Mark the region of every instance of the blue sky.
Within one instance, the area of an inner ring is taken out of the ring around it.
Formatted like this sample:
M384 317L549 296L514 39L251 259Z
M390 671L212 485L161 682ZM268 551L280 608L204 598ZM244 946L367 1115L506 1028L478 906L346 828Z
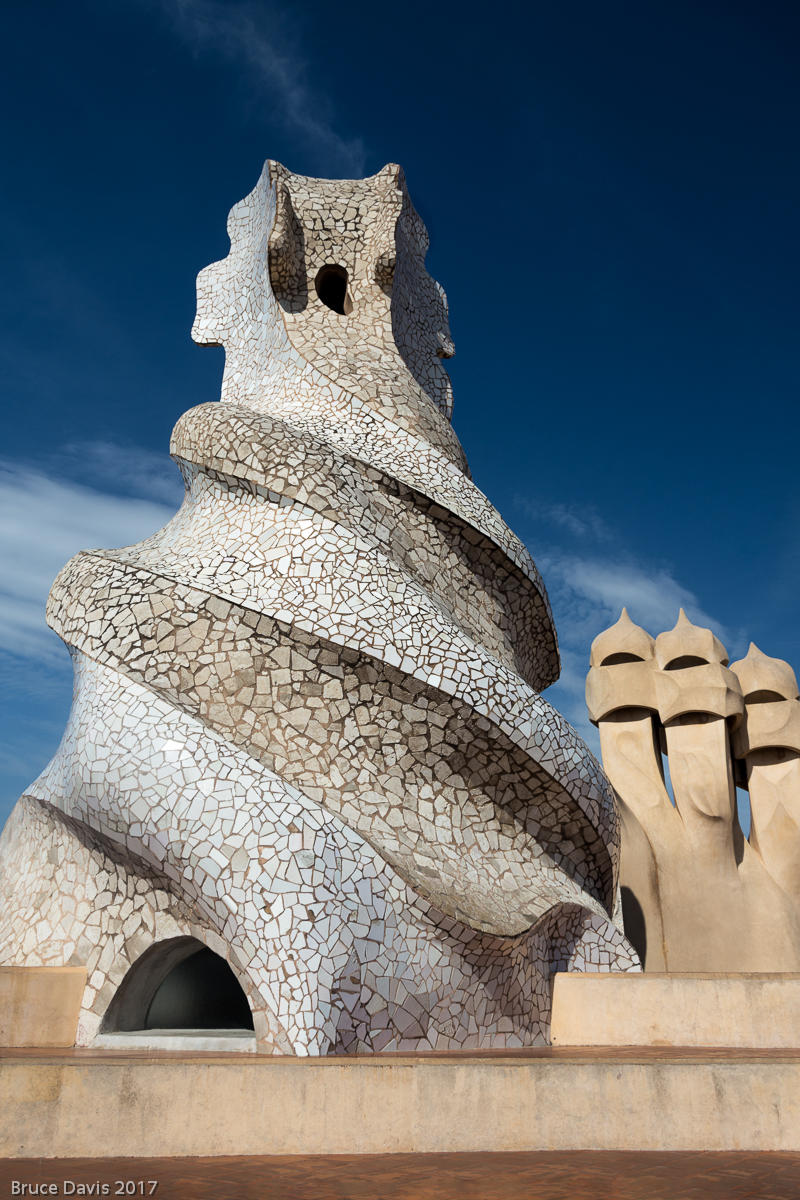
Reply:
M736 657L750 641L800 667L800 521L797 469L800 89L796 64L800 10L784 3L533 3L498 6L241 3L237 0L74 0L68 5L46 1L6 7L3 58L5 186L0 197L0 247L5 268L0 335L6 433L0 451L0 671L2 702L0 823L56 747L70 703L71 674L66 650L44 624L46 590L62 563L81 547L127 544L164 523L180 500L179 473L167 456L170 428L185 408L218 397L223 351L198 349L190 341L196 272L226 252L225 214L254 184L266 156L309 175L358 176L398 160L432 236L429 268L448 290L457 355L449 365L455 388L455 421L477 482L530 547L548 585L562 648L564 677L547 695L584 731L583 684L591 638L617 616L622 603L654 633L673 624L681 604L695 621L712 624Z

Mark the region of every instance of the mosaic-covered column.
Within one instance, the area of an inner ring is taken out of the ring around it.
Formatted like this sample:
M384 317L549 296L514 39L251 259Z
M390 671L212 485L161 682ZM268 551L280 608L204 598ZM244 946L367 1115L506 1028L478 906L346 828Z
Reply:
M295 1054L536 1044L547 1040L553 970L638 969L638 960L615 923L618 835L612 792L584 743L538 693L558 675L558 651L546 592L530 555L472 481L450 419L453 398L442 360L453 353L444 293L423 267L428 238L396 165L358 181L315 181L268 161L254 191L230 211L230 255L199 274L195 341L226 347L222 400L190 409L175 427L170 449L187 483L184 505L164 530L132 548L81 553L62 571L51 591L47 618L74 654L76 683L71 717L56 757L17 805L0 844L0 963L85 963L89 972L79 1037L90 1043L134 962L159 940L193 936L228 961L247 994L261 1048Z

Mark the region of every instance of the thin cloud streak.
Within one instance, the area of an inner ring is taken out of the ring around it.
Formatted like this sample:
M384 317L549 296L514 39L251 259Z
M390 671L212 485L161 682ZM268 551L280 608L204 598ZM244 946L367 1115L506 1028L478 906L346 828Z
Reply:
M695 593L681 583L665 568L655 568L618 556L606 558L585 557L575 554L546 552L538 558L549 589L557 589L563 598L571 623L589 634L600 621L600 628L595 629L593 636L619 616L622 608L627 607L631 618L655 635L675 625L680 608L684 608L692 621L699 625L711 627L724 642L733 636L721 623L703 609Z
M613 534L607 523L594 508L539 500L534 501L526 497L516 496L514 503L516 508L525 514L528 519L544 524L558 527L574 537L606 542L613 538Z
M60 476L79 473L80 480L98 488L124 492L137 498L166 503L177 509L183 499L184 485L177 464L163 451L153 451L134 445L122 445L109 441L95 440L69 443L53 458L55 473Z
M45 605L51 583L66 561L80 550L129 545L153 533L171 517L176 509L150 500L100 492L68 480L52 478L34 467L20 467L0 461L0 560L5 564L0 589L0 651L12 656L47 663L61 656L60 643L45 625Z
M364 175L365 149L361 138L347 139L338 134L324 112L328 107L323 96L307 83L308 68L303 59L285 46L279 45L277 35L265 27L271 18L276 25L279 20L266 6L242 2L223 2L219 0L160 0L161 7L177 32L193 50L216 53L245 69L252 84L259 92L277 103L278 114L289 131L302 138L309 148L322 155L323 159L355 178Z
M730 629L705 609L697 595L677 578L669 567L636 560L615 531L591 508L518 497L515 505L536 528L535 537L530 539L551 600L561 653L562 669L559 681L548 690L546 698L566 716L597 755L600 741L589 721L584 698L591 643L599 633L617 620L624 606L632 618L654 636L675 626L681 607L695 624L711 628L725 643L732 657L745 650L744 631ZM602 552L587 549L599 541L604 543Z
M537 556L553 608L563 667L559 680L547 694L548 700L561 710L597 755L600 741L589 721L584 696L591 643L599 633L617 620L623 607L627 607L631 618L655 636L675 624L681 607L696 624L712 628L730 647L731 636L721 623L703 609L694 593L663 567L657 569L628 560L601 559L550 551Z

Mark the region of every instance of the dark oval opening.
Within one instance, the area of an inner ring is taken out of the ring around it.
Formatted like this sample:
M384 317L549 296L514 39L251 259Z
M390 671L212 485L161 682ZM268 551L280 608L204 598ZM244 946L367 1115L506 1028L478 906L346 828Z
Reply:
M677 658L666 664L665 670L680 670L695 666L708 665L707 660L697 656L685 655Z
M602 666L613 665L617 665L634 662L640 662L644 661L641 657L629 652L619 652L610 655L603 659L601 664Z
M320 269L315 278L315 289L320 300L330 309L340 315L347 315L352 309L352 302L348 294L348 273L344 267L334 264L327 264Z

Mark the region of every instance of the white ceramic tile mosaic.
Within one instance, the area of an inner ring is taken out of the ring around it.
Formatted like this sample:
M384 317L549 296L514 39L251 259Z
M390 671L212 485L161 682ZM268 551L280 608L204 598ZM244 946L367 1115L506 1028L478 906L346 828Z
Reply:
M559 672L556 640L546 593L530 555L471 481L452 425L450 382L440 360L453 352L444 293L423 268L428 239L396 166L359 181L312 181L268 162L255 190L230 213L231 254L199 274L195 340L226 346L222 402L192 408L177 424L170 447L187 483L184 505L165 529L135 547L84 552L67 564L52 588L47 618L74 653L77 684L69 723L56 758L20 801L0 841L0 961L24 964L85 962L90 971L79 1036L90 1043L120 982L145 948L159 939L189 934L227 958L248 995L261 1048L293 1054L530 1045L548 1040L551 973L559 969L640 969L616 916L618 832L612 793L595 760L563 718L538 694ZM338 280L333 309L324 302L323 267Z

